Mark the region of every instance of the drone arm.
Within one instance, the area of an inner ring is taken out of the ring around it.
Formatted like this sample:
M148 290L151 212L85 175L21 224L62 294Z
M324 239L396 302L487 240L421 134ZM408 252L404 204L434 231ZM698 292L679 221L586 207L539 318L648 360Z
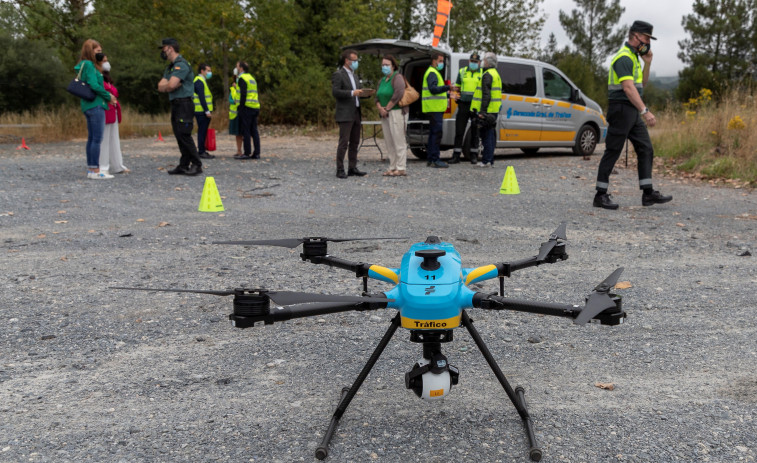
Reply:
M512 262L501 263L496 265L498 272L498 276L504 276L509 278L513 272L527 268L540 265L542 262L539 261L536 256L533 257Z
M321 264L355 272L357 277L367 277L371 265L360 262L354 262L328 255L320 256L306 256L303 254L301 259L317 264Z
M574 318L582 310L578 307L571 305L543 302L536 302L504 297L478 292L473 295L473 306L487 310L509 310L547 315Z
M380 310L387 307L389 302L379 301L372 302L361 302L341 303L321 302L302 304L298 304L283 306L266 307L255 311L238 312L238 311L228 316L236 328L246 328L254 326L257 322L263 322L267 325L292 319L325 315L334 313L352 311Z

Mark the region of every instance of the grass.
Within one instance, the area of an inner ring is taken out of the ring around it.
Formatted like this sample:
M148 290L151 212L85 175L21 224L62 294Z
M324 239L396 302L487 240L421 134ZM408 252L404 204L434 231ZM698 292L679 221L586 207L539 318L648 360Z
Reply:
M683 174L707 180L722 182L743 187L757 187L757 105L750 91L743 89L733 89L718 101L712 100L712 93L706 89L702 89L698 97L691 99L682 105L674 103L659 115L658 124L652 135L656 155L664 158L669 167Z

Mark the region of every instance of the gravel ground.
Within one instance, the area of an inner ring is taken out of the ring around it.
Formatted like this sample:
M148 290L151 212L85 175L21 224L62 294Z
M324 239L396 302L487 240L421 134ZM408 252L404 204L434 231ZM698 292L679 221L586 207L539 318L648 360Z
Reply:
M0 462L311 461L343 388L350 385L387 328L394 311L344 313L242 330L229 326L230 299L207 295L109 290L110 286L221 289L243 286L358 295L362 282L346 271L300 262L297 249L211 245L212 241L314 236L350 237L409 236L407 241L367 241L331 244L332 255L396 268L410 244L435 234L457 246L466 268L530 257L562 220L568 222L569 260L518 272L505 282L506 296L576 304L617 267L624 267L626 323L617 327L572 325L567 319L506 312L468 311L512 386L523 385L545 462L737 462L757 459L757 331L755 324L757 269L753 255L757 249L757 198L754 192L657 177L655 186L675 199L669 204L641 208L636 172L620 163L612 181L618 212L591 208L597 154L588 162L559 149L534 156L500 152L493 170L463 164L440 171L411 160L407 178L386 178L376 149L365 149L359 157L368 177L339 180L334 175L335 138L263 136L263 161L234 161L231 138L219 136L219 158L206 162L206 174L215 178L226 210L221 213L197 212L204 178L165 175L179 157L173 138L124 140L125 163L133 172L105 182L85 179L84 141L31 146L33 151L15 151L15 144L0 145L0 225L3 267L0 336ZM404 375L421 356L420 346L409 341L408 332L399 329L345 414L330 446L330 462L528 461L526 437L518 415L467 332L462 328L442 350L460 370L460 382L444 400L427 404L404 388ZM506 165L514 166L522 194L498 195ZM371 291L389 290L388 284L371 283ZM594 383L613 383L614 390L599 389ZM495 291L496 280L481 287Z

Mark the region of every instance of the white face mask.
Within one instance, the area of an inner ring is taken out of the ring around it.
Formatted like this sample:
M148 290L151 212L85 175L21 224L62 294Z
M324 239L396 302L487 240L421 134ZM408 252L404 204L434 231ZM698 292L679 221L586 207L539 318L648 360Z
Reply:
M111 66L110 62L104 62L102 65L102 69L105 71L110 72L111 68Z
M236 77L238 74L238 68L234 68L233 73Z

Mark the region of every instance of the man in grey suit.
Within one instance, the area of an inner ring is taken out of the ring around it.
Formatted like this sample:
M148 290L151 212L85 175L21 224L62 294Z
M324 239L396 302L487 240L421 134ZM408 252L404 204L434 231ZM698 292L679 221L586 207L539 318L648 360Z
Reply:
M357 169L357 154L361 139L361 111L359 98L370 96L370 91L362 89L359 79L355 73L358 67L358 56L355 50L346 50L341 53L338 70L332 74L332 93L336 100L336 121L339 126L339 139L336 156L337 172L336 176L342 180L348 176L363 176L367 174ZM344 168L344 156L348 151L348 169L346 174Z

